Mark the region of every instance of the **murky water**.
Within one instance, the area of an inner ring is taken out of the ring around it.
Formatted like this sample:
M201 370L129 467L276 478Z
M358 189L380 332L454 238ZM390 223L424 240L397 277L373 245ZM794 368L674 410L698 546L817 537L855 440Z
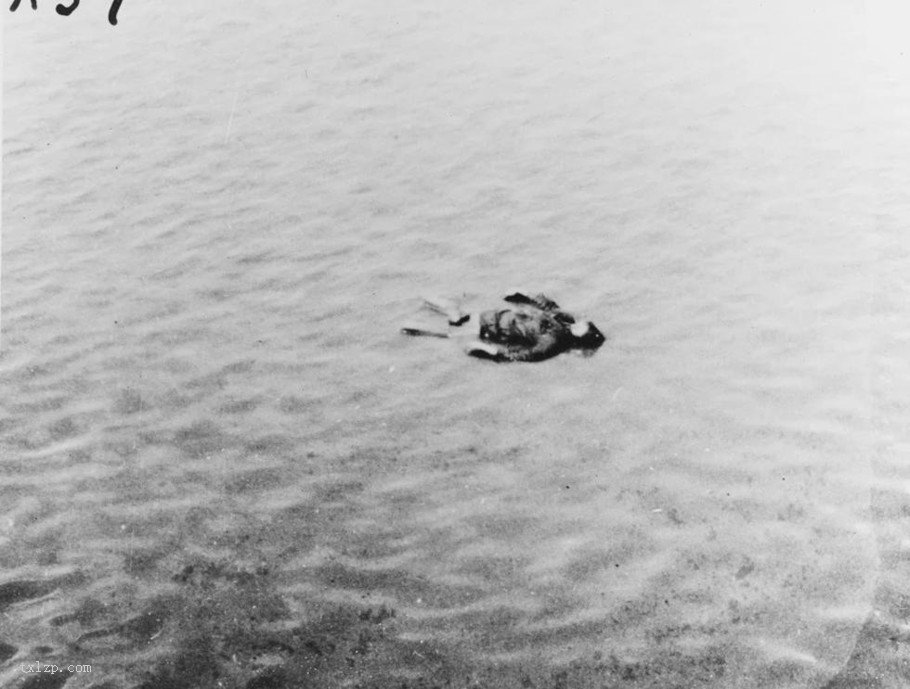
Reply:
M899 687L906 682L910 616L907 446L907 192L910 98L894 9L847 2L737 6L705 0L693 4L545 3L219 3L217 10L123 4L116 29L99 5L59 18L49 5L7 16L4 34L2 417L0 421L0 682L26 686L183 687ZM398 326L423 317L420 295L460 296L468 308L487 308L513 288L543 292L594 320L610 339L594 358L566 356L538 365L496 365L467 358L448 341L401 338ZM34 662L92 664L92 673L61 673L45 686L21 670Z

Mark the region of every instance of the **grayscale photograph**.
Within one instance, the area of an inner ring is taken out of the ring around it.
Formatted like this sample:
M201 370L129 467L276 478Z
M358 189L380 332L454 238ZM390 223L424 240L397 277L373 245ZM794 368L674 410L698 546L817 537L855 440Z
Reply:
M14 689L904 689L910 685L910 7L891 0L641 1L291 0L154 3L143 0L7 0L2 13L2 242L0 246L0 687Z

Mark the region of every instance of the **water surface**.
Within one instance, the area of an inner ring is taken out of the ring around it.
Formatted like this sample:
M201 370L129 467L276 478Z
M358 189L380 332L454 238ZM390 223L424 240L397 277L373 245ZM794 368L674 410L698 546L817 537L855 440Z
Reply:
M908 639L906 417L906 126L910 97L901 78L906 64L889 12L847 2L741 7L702 0L675 8L662 3L441 3L219 3L218 10L125 5L114 29L97 6L62 19L48 7L7 15L4 36L2 419L0 423L0 681L23 685L22 662L92 663L94 672L61 676L67 687L823 687L901 687ZM593 319L610 338L594 358L566 356L538 365L496 365L469 359L447 341L402 338L398 326L422 318L421 294L459 297L468 308L489 308L513 288L541 291Z

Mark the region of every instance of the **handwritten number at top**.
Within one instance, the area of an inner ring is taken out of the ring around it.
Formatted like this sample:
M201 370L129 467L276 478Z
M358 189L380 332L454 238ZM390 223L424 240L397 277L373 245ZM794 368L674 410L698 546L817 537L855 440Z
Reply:
M78 6L80 0L73 0L71 5L68 7L64 6L62 3L57 5L56 8L57 13L63 16L69 16Z
M56 8L56 12L63 16L68 16L76 10L79 4L80 0L71 0L71 4L67 6L62 3L57 4ZM118 22L117 15L123 0L112 0L108 16L108 19L111 25L117 25ZM9 10L13 12L17 10L20 4L21 0L13 0ZM37 11L37 0L30 0L31 8Z

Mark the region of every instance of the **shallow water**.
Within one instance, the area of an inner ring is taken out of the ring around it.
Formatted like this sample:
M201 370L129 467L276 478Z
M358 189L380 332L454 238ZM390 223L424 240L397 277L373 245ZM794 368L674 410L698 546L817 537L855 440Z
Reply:
M483 4L223 3L212 10L124 5L115 29L96 6L62 19L47 6L6 16L4 37L2 418L0 422L0 683L30 686L22 662L91 663L93 672L56 676L69 687L451 686L456 687L896 687L905 684L910 607L906 412L906 257L907 64L892 8L845 3L740 7L704 0L674 9L662 3ZM496 365L469 359L448 342L400 337L401 323L425 318L419 295L440 293L484 309L515 287L543 292L592 318L610 338L594 358L564 356L539 365Z

